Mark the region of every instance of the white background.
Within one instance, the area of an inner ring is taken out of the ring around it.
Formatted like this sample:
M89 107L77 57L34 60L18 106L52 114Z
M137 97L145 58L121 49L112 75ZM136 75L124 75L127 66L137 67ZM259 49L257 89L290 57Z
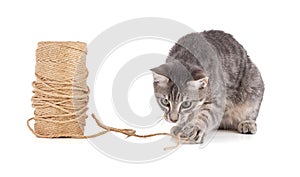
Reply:
M114 176L118 175L145 176L163 175L168 176L259 176L264 175L299 176L299 137L299 128L300 121L298 113L299 99L299 43L300 39L299 16L299 6L296 1L198 1L134 1L109 1L105 2L95 1L20 1L0 1L0 34L1 62L0 66L1 88L1 144L0 159L1 165L0 176L15 176L19 175L38 176ZM32 88L31 83L34 79L35 51L38 41L49 40L66 40L91 42L98 34L115 24L135 18L148 16L161 17L173 19L183 23L198 31L213 29L220 29L233 34L238 41L243 44L252 59L260 69L266 85L265 95L258 121L258 131L256 135L252 136L224 133L220 133L205 149L200 149L196 146L184 146L170 156L161 160L145 164L129 164L111 159L97 151L85 140L59 140L37 139L28 131L25 121L34 114L31 105Z

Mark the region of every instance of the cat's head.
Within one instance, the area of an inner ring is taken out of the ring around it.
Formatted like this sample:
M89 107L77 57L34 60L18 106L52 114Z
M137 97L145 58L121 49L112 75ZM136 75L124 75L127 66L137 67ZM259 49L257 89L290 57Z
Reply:
M201 69L194 66L189 67L189 70L179 62L169 62L158 67L151 69L153 73L154 82L153 83L155 95L158 103L161 108L165 113L164 117L168 122L176 123L185 122L189 115L196 113L205 101L207 93L208 78Z

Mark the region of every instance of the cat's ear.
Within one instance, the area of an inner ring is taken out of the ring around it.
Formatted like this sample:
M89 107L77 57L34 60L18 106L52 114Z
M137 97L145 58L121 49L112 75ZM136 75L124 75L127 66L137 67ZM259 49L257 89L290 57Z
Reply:
M187 84L188 88L191 89L197 90L203 88L205 88L207 86L208 82L208 77L206 77L196 80L192 81L188 81Z
M169 78L167 78L167 77L160 74L158 74L154 72L152 72L153 74L154 83L155 83L160 86L164 87L167 86L168 81L169 83Z

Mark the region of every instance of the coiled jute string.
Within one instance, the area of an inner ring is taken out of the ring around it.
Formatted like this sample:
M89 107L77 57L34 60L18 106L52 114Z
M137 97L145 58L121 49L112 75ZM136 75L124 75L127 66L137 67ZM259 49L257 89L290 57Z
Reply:
M122 133L128 137L133 136L141 138L144 138L161 135L166 135L177 139L177 144L173 147L168 147L164 149L172 149L178 147L181 141L180 137L167 133L157 133L145 135L138 135L135 130L129 129L122 129L106 126L98 120L93 113L92 117L100 128L104 129L103 130L92 135L84 135L85 120L88 117L86 113L89 96L89 89L86 83L86 81L88 74L88 70L86 67L86 55L87 53L86 44L82 42L39 42L36 52L36 61L35 72L36 80L32 83L34 90L33 89L32 105L35 109L33 118L28 119L27 124L32 133L41 138L91 138L99 136L111 131ZM34 127L33 129L30 125L30 121L35 120Z

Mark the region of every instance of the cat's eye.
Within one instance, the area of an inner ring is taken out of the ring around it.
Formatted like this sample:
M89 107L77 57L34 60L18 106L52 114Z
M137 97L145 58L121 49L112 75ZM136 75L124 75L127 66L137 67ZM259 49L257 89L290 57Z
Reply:
M162 98L160 101L162 105L167 106L169 105L169 103L168 99Z
M189 108L192 104L191 101L184 101L181 105L181 107L187 109L185 108Z

